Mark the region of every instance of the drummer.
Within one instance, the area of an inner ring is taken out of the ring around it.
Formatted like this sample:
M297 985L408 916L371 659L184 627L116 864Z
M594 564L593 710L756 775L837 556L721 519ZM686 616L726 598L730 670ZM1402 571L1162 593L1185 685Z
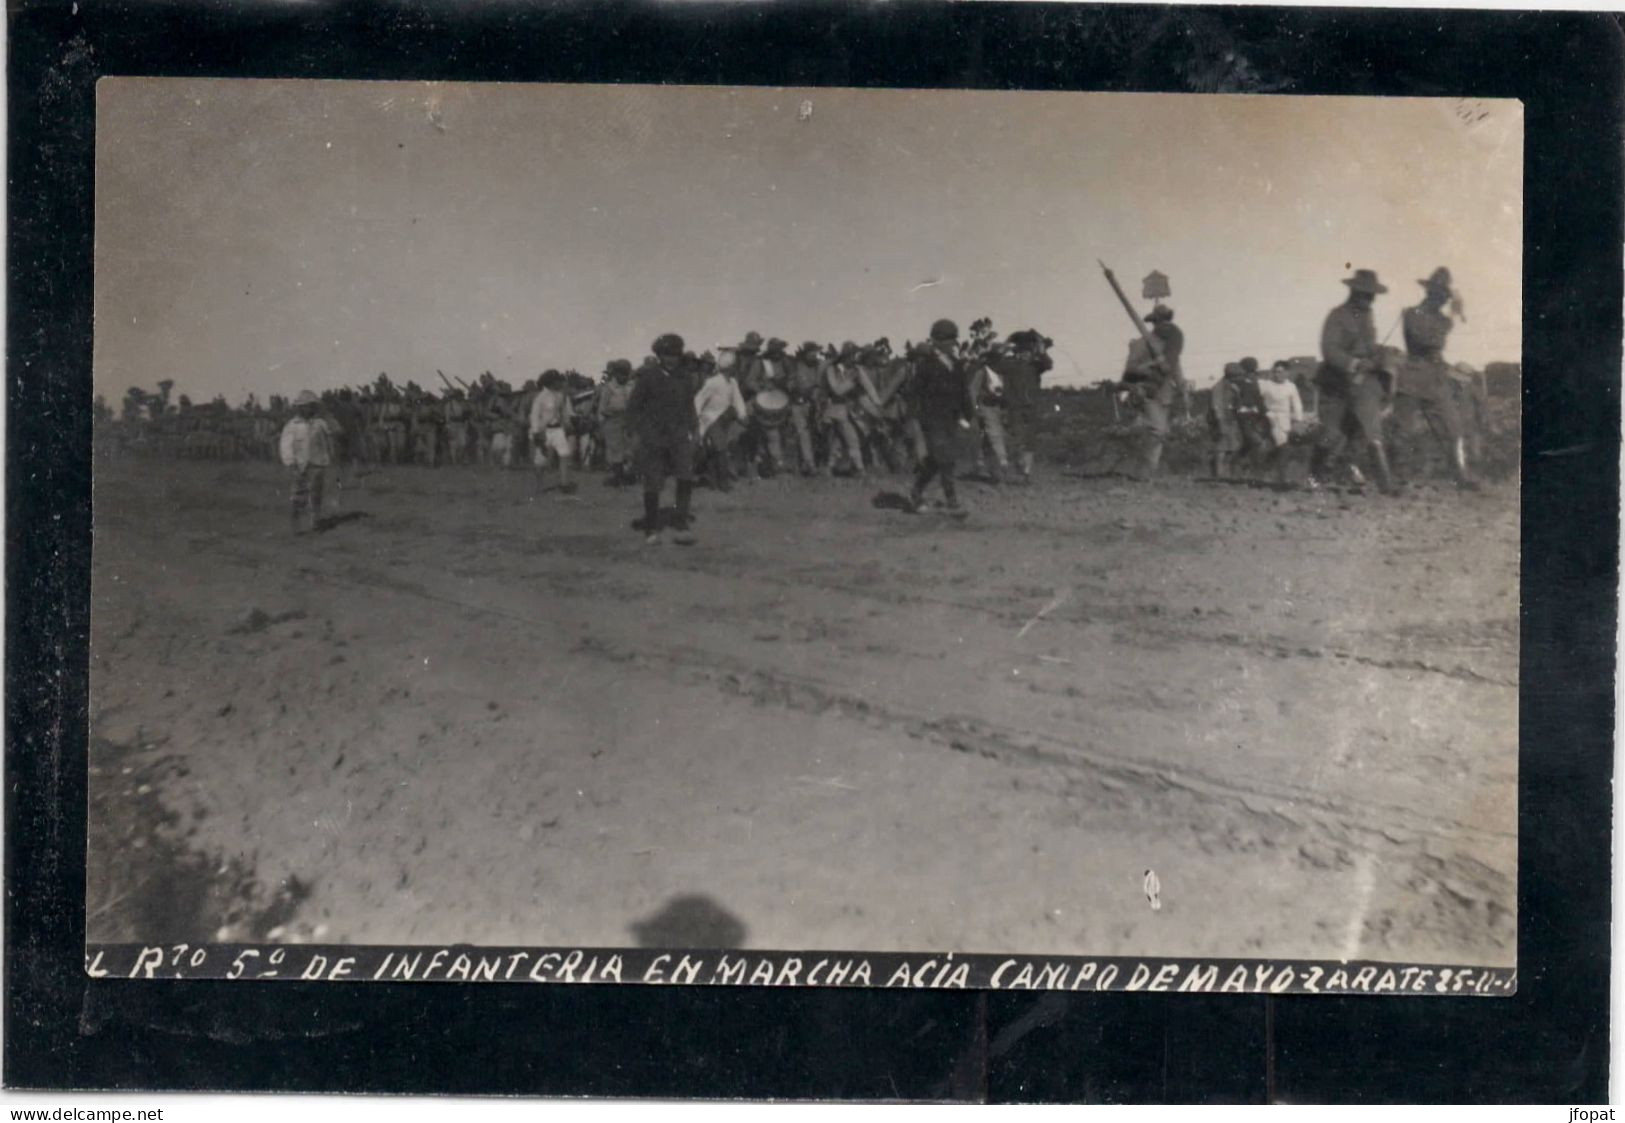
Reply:
M770 476L776 475L785 467L782 432L788 414L791 361L785 352L786 341L773 337L768 342L761 356L752 364L749 383L743 387L747 401L751 404L752 445L757 456L765 456L765 473Z
M785 465L785 443L783 439L783 427L790 402L790 358L785 352L785 340L768 340L760 356L744 355L739 374L739 387L751 409L749 440L752 476L759 467L766 475L777 476Z

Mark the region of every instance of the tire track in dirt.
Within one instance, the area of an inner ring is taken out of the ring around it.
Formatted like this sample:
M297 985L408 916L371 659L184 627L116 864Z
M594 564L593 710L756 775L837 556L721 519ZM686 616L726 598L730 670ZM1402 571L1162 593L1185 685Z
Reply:
M1168 616L1162 604L1126 602L1116 596L1092 600L1081 586L1075 587L1066 607L1045 617L1047 623L1083 626L1105 626L1132 622L1146 635L1176 643L1198 643L1272 657L1338 660L1397 674L1427 674L1462 682L1516 689L1516 680L1482 672L1462 664L1447 666L1416 658L1372 654L1341 648L1298 644L1279 636L1253 636L1154 625L1145 622ZM695 575L731 581L745 580L784 589L813 589L887 606L902 604L945 608L977 614L1005 625L1020 626L1029 622L1032 614L975 601L900 589L893 586L870 588L823 576L819 566L774 571L765 567L750 571L748 577L716 568L704 554L691 552L676 560L662 555L660 571L676 569ZM602 563L605 553L598 539L553 545L540 551L534 541L509 536L532 552L559 554ZM638 565L642 556L628 549L619 559Z
M1347 872L1369 862L1384 873L1348 922L1361 947L1383 946L1414 931L1427 932L1442 943L1507 950L1515 936L1515 920L1505 903L1516 896L1513 877L1461 852L1461 847L1512 841L1514 836L1454 820L1421 816L1408 807L1371 802L1337 803L1298 788L1264 785L1241 787L1191 769L1150 764L1055 741L1044 736L962 716L939 717L873 701L828 680L755 667L712 650L688 645L621 644L590 634L569 648L570 655L654 671L688 685L701 685L754 703L812 714L838 713L849 720L896 731L947 751L969 753L1003 764L1056 769L1053 779L1025 783L1070 806L1129 808L1153 821L1181 824L1212 852L1251 851L1265 844L1288 847L1297 866L1315 874ZM437 593L418 583L353 566L341 577L303 566L300 575L321 582L410 596L468 616L498 619L530 629L550 624L538 617Z
M681 645L618 646L599 636L588 636L572 647L570 652L611 662L663 667L691 681L704 681L728 693L808 712L841 709L862 720L878 721L956 751L973 751L991 759L1032 760L1092 770L1125 782L1181 788L1210 798L1228 800L1258 814L1281 814L1279 809L1261 805L1265 800L1283 800L1316 813L1298 818L1281 816L1296 825L1331 825L1383 837L1391 843L1407 843L1424 836L1506 840L1515 837L1512 833L1486 830L1461 821L1420 815L1403 805L1365 800L1355 806L1333 803L1311 791L1283 785L1241 787L1182 765L1152 764L1058 742L1039 734L963 717L940 717L869 701L828 680L757 667L704 648ZM548 620L433 592L425 586L353 565L341 577L305 566L297 570L303 577L327 583L369 587L417 598L473 616L495 617L530 628L547 627Z

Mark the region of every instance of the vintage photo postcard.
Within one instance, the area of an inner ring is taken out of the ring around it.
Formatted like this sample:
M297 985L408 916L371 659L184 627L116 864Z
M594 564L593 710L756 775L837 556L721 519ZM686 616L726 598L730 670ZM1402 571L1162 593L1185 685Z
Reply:
M93 515L86 968L93 976L725 984L1508 996L1516 984L1523 108L1514 100L670 86L130 78L103 78L96 94Z

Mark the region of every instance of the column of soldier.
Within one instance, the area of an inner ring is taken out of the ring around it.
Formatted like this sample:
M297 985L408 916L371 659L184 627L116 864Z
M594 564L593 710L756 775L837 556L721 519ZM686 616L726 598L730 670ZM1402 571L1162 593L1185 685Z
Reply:
M726 491L738 481L784 474L863 476L878 470L912 471L929 455L908 383L925 345L894 350L886 337L864 344L789 343L751 331L739 342L698 353L684 349L676 362L695 392L695 470L701 481ZM334 423L338 459L356 465L547 467L561 470L563 491L573 490L570 467L604 468L610 485L635 483L634 444L627 414L639 376L661 360L652 354L637 368L627 359L612 360L596 382L576 371L548 370L517 388L487 372L472 383L447 378L439 395L411 382L398 387L384 374L369 386L309 396ZM1033 463L1031 433L1039 380L1051 364L1047 351L1052 342L1035 330L1019 331L999 341L986 320L978 320L967 341L958 341L956 327L943 320L935 328L971 371L967 409L985 458L983 473L995 481L1029 481Z

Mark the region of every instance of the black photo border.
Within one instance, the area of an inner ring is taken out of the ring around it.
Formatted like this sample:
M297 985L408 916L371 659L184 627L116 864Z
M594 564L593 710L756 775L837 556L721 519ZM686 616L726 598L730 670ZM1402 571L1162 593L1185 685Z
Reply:
M10 6L6 602L5 1084L24 1088L492 1093L589 1096L1121 1101L1602 1101L1607 1095L1610 833L1618 544L1622 198L1622 32L1611 14L967 3L585 4L235 0L19 0ZM1524 406L1518 995L1504 999L1282 997L676 987L155 982L87 978L83 962L89 582L94 99L99 76L136 75L1065 89L1520 98L1525 105Z

